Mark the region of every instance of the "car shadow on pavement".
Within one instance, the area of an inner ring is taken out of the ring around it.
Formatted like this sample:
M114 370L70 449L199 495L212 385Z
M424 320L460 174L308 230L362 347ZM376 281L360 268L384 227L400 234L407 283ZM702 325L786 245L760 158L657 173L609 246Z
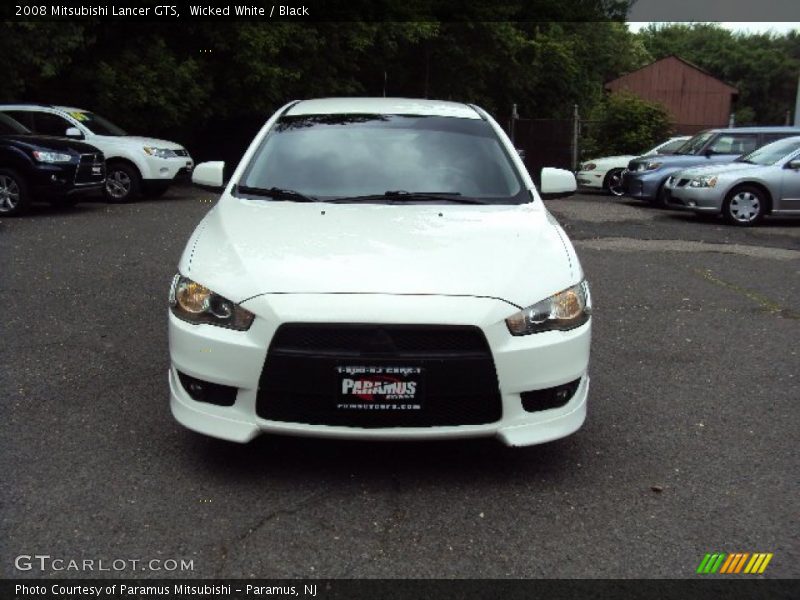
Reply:
M264 435L245 445L226 442L187 432L186 461L202 465L216 476L242 480L264 478L268 480L348 479L355 476L362 480L394 480L469 481L474 478L497 478L501 479L538 476L568 472L567 466L579 460L582 445L572 437L545 444L520 448L506 447L495 439L458 439L442 441L359 441Z

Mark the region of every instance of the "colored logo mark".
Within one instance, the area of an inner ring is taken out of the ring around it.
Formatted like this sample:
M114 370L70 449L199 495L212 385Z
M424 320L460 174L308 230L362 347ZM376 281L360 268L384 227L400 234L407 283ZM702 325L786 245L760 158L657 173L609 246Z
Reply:
M702 574L737 574L741 573L746 574L762 574L773 557L773 553L706 553L695 573Z

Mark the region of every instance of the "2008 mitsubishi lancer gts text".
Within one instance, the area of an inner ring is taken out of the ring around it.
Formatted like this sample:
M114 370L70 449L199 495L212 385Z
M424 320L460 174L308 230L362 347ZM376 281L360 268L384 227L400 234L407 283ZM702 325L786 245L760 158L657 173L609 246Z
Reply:
M545 207L513 144L493 119L477 106L429 100L341 98L290 102L269 119L250 146L216 204L190 237L170 289L169 333L171 409L176 419L190 429L226 440L248 442L261 432L366 439L419 439L494 436L509 446L531 445L565 437L580 428L586 416L592 302L582 268L570 240ZM541 193L566 196L576 189L573 174L557 169L543 169ZM222 162L198 164L192 177L197 184L223 189Z

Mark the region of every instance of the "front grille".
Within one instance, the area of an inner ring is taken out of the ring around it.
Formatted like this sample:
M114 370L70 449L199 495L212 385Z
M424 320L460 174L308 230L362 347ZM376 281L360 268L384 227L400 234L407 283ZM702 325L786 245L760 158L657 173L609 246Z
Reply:
M482 331L478 327L341 324L286 324L278 329L270 346L260 380L256 408L259 417L275 421L373 428L388 427L422 427L492 423L502 417L501 400L492 355ZM343 367L362 367L382 369L402 368L421 369L418 410L342 410L341 375L337 370Z
M83 185L103 182L105 178L105 165L103 153L88 153L86 154L81 154L78 166L75 173L75 184L79 185Z

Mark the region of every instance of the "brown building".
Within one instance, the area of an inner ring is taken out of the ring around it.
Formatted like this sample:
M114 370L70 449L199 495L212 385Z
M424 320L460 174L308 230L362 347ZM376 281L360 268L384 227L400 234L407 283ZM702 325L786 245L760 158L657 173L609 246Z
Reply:
M733 103L739 93L737 89L716 78L697 66L673 55L659 60L609 82L604 87L611 92L627 90L645 100L659 102L664 105L672 117L676 127L676 133L691 134L705 128L728 126Z

